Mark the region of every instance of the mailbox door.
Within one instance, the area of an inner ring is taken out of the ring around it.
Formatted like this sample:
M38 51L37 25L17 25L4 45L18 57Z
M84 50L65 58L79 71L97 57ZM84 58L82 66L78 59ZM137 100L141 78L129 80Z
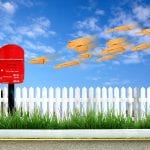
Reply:
M4 83L13 84L22 83L24 80L24 52L22 48L16 45L15 45L10 44L5 46L0 49L0 83Z

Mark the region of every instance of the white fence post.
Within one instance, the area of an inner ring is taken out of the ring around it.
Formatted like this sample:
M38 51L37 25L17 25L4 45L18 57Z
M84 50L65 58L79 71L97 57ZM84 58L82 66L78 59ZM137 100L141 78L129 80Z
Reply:
M67 89L65 86L62 90L62 116L63 118L68 116L67 109L67 99L68 101L67 96Z
M75 89L75 107L76 111L79 111L80 113L80 89L81 88L77 87Z
M119 115L119 88L117 87L115 87L114 92L114 105L115 115Z
M49 106L49 115L52 116L53 116L54 112L54 90L51 86L49 89L49 98L48 102Z
M141 118L144 118L145 116L145 112L146 106L145 108L146 104L145 106L146 98L146 93L144 92L146 92L144 87L142 87L141 90L141 94L140 99L141 107L140 111L141 109L140 114Z
M108 104L109 112L114 111L113 108L113 100L114 102L113 97L113 91L112 87L109 87L108 90Z
M8 90L5 86L2 90L3 90L3 111L7 116L8 114Z
M132 106L133 98L132 89L130 86L128 89L128 114L131 118L132 116L132 109L133 111Z
M31 114L31 116L34 112L34 89L35 88L31 87L29 89L29 114Z
M58 86L55 90L55 95L56 99L55 104L55 113L58 119L60 119L60 116L61 112L60 107L61 97L60 96L61 92L59 87Z
M127 111L126 104L126 98L127 100L126 95L126 90L123 86L121 89L121 113L125 118L126 116L126 109Z
M138 88L134 88L134 116L137 121L139 114L138 108L139 106L138 90Z
M147 115L150 115L150 87L148 87L147 90Z
M102 113L106 114L107 112L107 90L104 86L102 89Z
M69 116L73 114L74 108L74 101L73 92L73 88L71 86L69 89Z
M96 108L95 106L96 111L95 109L97 115L100 111L101 113L101 90L98 86L96 89L96 98L95 102Z
M42 113L45 115L47 112L47 89L48 88L44 87L42 89Z
M94 89L95 88L91 87L89 89L89 110L95 111L94 110L94 106L93 108L94 104Z
M15 100L15 106L16 110L19 110L20 112L21 104L21 99L22 101L21 94L21 90L18 86L16 89L16 93L15 91L16 95Z
M39 87L36 88L36 94L35 92L36 96L35 94L36 100L36 111L40 112L40 103L41 91Z
M22 96L23 94L22 101L22 110L23 112L27 112L27 97L28 99L27 94L27 88L25 86L22 90Z
M82 89L82 99L81 97L82 103L82 113L85 113L86 115L87 111L87 89L88 88L84 87Z

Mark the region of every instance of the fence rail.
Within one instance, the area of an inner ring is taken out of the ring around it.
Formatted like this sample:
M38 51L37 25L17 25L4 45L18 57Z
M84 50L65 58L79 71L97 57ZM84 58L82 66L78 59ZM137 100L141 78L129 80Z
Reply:
M132 87L126 88L123 87L119 89L118 87L113 89L112 87L106 88L105 87L101 88L99 87L95 88L91 87L87 89L86 87L80 88L79 87L73 88L72 87L68 88L65 87L63 88L56 87L55 89L51 87L49 88L44 87L42 88L36 87L38 88L19 88L17 87L15 91L15 105L16 109L20 109L26 112L33 113L38 108L41 113L44 114L48 113L48 114L52 115L54 114L60 117L68 116L78 110L82 115L83 111L85 113L90 109L94 110L97 114L99 112L103 113L107 113L111 110L113 110L117 116L117 114L121 114L125 116L138 117L143 117L150 113L150 87L146 88L143 87L139 89L137 88L130 88ZM7 113L8 105L8 100L7 87L0 89L1 93L0 100L0 106L1 112Z

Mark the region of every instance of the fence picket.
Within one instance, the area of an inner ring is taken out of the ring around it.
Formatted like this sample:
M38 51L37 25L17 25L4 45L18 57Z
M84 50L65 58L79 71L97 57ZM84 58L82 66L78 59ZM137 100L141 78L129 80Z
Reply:
M126 116L126 90L123 86L121 89L121 114L124 116Z
M145 117L145 112L146 106L145 108L146 104L145 106L146 99L146 95L145 91L146 93L144 86L143 88L142 86L141 90L140 94L141 92L140 101L141 106L140 113L140 117L143 118Z
M49 98L48 102L49 106L49 115L52 116L54 111L54 104L53 106L54 102L54 90L51 86L49 89Z
M62 90L62 117L67 117L68 116L67 109L68 111L67 106L67 88L65 86Z
M47 113L47 89L48 88L44 87L42 89L42 113L43 115Z
M99 111L100 113L101 111L101 98L100 100L101 96L101 90L98 86L96 89L96 97L95 104L96 106L95 109L97 115Z
M74 101L73 92L74 92L72 87L70 87L69 90L69 117L72 113L73 115L74 107Z
M34 112L34 88L30 87L29 90L29 114L33 114Z
M18 86L16 89L16 93L15 91L16 95L15 99L16 98L15 100L15 104L16 110L19 110L21 107L21 98L22 100L21 94L21 90Z
M109 87L108 90L108 106L109 112L112 111L113 111L113 91L112 87Z
M36 90L35 94L37 95L35 95L36 99L36 109L35 107L36 111L40 111L40 101L41 95L41 91L39 87L37 87Z
M7 116L8 114L8 91L6 87L5 87L1 90L3 90L3 111Z
M131 118L132 116L132 105L133 99L132 88L130 86L128 89L128 114Z
M77 87L75 89L75 109L80 112L80 89L81 88Z
M22 90L22 98L23 96L22 103L22 110L23 112L27 112L27 99L28 101L27 92L27 88L25 86Z
M102 111L105 115L107 112L107 90L104 86L102 89Z
M119 115L120 111L119 110L119 88L117 87L115 87L114 92L114 106L115 114L118 115Z
M138 90L138 88L134 88L134 109L133 113L134 111L134 116L137 121L139 114L138 110L139 106Z
M93 105L94 107L94 101L93 103L94 99L94 89L95 88L91 87L89 89L89 108L90 110L94 110Z
M61 116L61 111L60 106L61 98L60 93L61 95L61 91L59 87L58 86L55 90L55 95L56 93L55 98L56 96L55 107L55 113L58 118L62 117Z
M81 97L82 103L82 111L83 113L87 113L87 89L88 88L84 87L82 89L82 99Z
M150 87L148 87L147 90L147 115L150 115Z

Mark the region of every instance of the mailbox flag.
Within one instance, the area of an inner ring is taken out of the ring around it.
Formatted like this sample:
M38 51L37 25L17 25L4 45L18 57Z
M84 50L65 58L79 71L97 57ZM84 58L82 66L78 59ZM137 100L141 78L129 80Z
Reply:
M9 44L0 48L0 83L10 84L14 84L21 83L24 81L24 51L20 46L13 44Z

